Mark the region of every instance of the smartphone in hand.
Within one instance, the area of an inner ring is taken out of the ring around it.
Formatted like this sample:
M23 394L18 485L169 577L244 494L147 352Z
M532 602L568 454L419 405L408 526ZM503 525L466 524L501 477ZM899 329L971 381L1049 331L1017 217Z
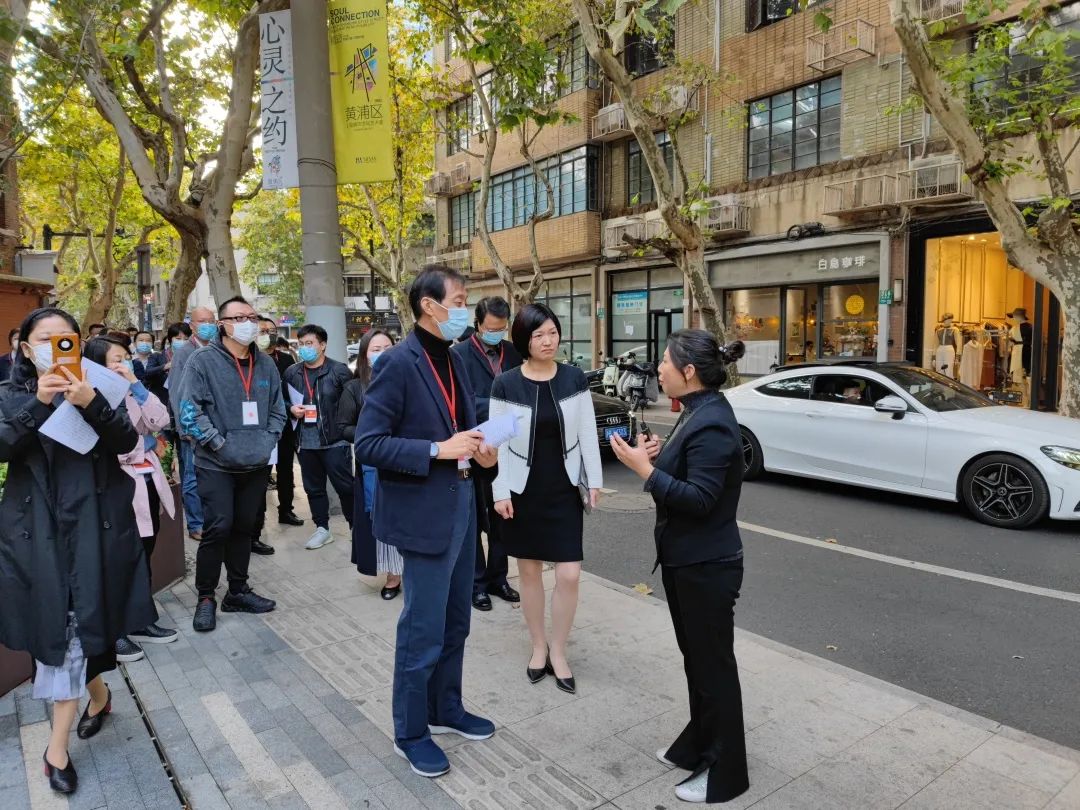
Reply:
M81 340L78 334L72 333L51 336L51 340L54 366L57 369L66 369L79 380L83 380L83 373L81 365L82 356L81 351Z

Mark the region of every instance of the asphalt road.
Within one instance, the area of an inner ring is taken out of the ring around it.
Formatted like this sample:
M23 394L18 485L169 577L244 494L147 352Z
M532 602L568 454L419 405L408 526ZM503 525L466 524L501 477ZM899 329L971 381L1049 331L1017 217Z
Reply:
M746 569L743 593L736 610L736 623L745 629L962 708L1077 749L1080 742L1080 604L855 556L744 530ZM745 484L739 514L743 522L896 557L1056 590L1080 594L1080 524L1047 523L1024 532L996 530L970 520L958 505L779 476ZM649 512L601 510L586 517L585 570L624 584L648 583L662 600L659 573L650 575L655 554L652 538L653 517ZM620 494L609 502L631 510L642 483L612 459L605 463L605 486Z

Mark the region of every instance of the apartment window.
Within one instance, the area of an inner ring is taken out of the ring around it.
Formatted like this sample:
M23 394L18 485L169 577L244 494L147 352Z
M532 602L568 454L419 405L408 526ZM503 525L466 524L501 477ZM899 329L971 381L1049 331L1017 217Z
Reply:
M840 159L841 78L837 76L780 93L750 103L748 126L748 177L752 179L831 162Z
M590 210L598 210L597 179L598 152L595 147L581 147L539 162L540 170L545 173L554 193L554 217ZM535 212L546 210L548 202L545 185L537 181L530 167L526 166L492 176L486 215L488 227L492 232L525 225Z
M556 68L563 84L559 89L559 95L567 95L586 88L595 88L599 86L599 73L597 64L590 58L579 27L575 26L566 36L555 39L549 45L549 50L554 51L556 56Z
M472 94L452 103L447 108L447 155L451 156L469 148L474 119L474 102Z
M474 229L475 197L475 192L468 192L450 199L450 229L449 233L451 246L467 245L471 240Z
M1029 30L1023 21L1010 25L1010 43L1008 49L1008 58L995 74L974 83L974 94L986 97L989 114L1006 115L1022 109L1030 102L1050 97L1050 93L1061 92L1063 97L1075 97L1080 91L1080 3L1075 3L1048 14L1048 21L1056 33L1072 35L1063 43L1066 63L1072 71L1072 76L1049 75L1045 73L1046 62L1024 44ZM992 29L988 34L992 48L998 49Z
M628 153L628 160L627 201L628 205L648 204L656 201L656 192L652 176L641 152L640 143L635 139L629 142ZM655 135L656 141L662 152L669 176L674 176L674 151L668 132L662 132Z
M272 290L280 281L280 276L276 273L262 273L257 276L256 286L258 295L264 295L269 294Z
M635 76L642 76L668 66L674 50L675 24L675 17L665 14L658 5L647 12L647 16L656 29L656 33L649 36L638 30L626 36L624 47L624 63L627 70Z
M360 276L344 276L344 297L367 297L371 287L371 279L370 275L364 275ZM381 276L375 275L375 296L380 297L389 295L389 285Z
M798 0L747 0L747 13L746 30L750 32L782 20L802 10L803 6ZM806 3L806 7L814 5L818 0L810 0Z

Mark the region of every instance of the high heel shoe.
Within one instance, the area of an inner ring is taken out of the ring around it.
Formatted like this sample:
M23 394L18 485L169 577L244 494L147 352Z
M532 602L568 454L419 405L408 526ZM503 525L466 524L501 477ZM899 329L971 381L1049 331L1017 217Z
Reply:
M554 676L557 688L570 694L576 694L576 682L572 675L566 678L561 678L555 673L549 654L545 668L546 672Z
M102 710L93 716L89 715L90 707L91 703L88 703L77 725L77 736L81 739L89 739L95 735L101 730L105 717L111 713L111 692L107 686L108 695L106 704Z
M43 754L44 772L48 778L51 789L62 794L73 794L78 787L78 777L69 755L67 767L61 769L48 762L47 751Z
M545 665L539 668L532 668L527 665L526 673L530 683L534 685L544 679L550 670L550 655L548 655Z

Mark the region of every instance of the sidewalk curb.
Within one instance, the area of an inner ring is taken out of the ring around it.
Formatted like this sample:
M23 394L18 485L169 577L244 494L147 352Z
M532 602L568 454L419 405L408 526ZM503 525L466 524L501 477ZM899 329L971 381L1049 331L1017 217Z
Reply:
M1080 765L1080 751L1042 738L911 690L813 654L800 650L740 628L736 625L735 632L737 638L754 643L812 666L818 667L838 676L926 706L946 716L1013 741L1028 745L1045 753L1055 755ZM666 603L650 596L645 596L629 587L583 570L582 581L589 581L651 605L667 612Z

